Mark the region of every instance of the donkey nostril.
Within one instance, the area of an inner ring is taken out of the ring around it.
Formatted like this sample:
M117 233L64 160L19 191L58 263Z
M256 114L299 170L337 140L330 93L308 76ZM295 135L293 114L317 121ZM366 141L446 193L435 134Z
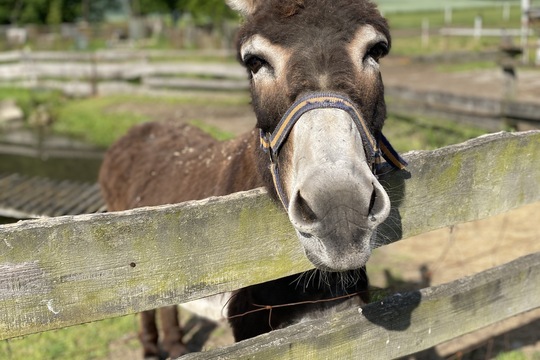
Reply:
M377 196L375 188L374 187L371 197L369 207L369 214L372 214L373 207L374 207Z
M374 223L373 225L377 225L381 223L386 219L389 214L390 208L390 201L386 193L382 187L379 183L373 183L373 191L371 195L369 207L368 217L370 221Z
M311 223L317 221L317 216L308 204L306 200L301 196L300 191L298 191L295 201L293 205L293 210L295 214L302 220L307 223Z
M369 208L368 216L370 221L375 222L377 221L377 217L375 216L374 209L375 203L377 200L377 194L374 188L374 192L373 190L370 201Z

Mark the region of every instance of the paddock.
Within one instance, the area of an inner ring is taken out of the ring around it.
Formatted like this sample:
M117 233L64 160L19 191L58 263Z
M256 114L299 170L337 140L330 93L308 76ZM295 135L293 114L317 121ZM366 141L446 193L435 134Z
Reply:
M269 199L263 189L218 198L112 213L61 217L21 222L0 227L0 305L4 310L0 315L0 340L138 312L158 307L180 303L301 272L313 268L304 256L286 215ZM540 307L540 253L534 253L499 267L446 284L417 291L395 294L359 309L355 308L323 319L302 323L218 350L188 355L188 359L208 358L233 359L249 358L290 359L342 357L351 358L361 352L364 358L393 358L418 352L442 342L524 312ZM433 151L414 151L404 155L410 163L407 173L391 172L381 178L393 202L392 214L380 230L389 243L438 228L491 216L540 200L540 168L534 165L540 158L540 130L518 133L497 133Z

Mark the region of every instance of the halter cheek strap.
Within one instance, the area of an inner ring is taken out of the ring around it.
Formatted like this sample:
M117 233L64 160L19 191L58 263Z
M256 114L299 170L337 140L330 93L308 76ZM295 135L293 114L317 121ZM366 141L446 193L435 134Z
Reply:
M279 170L277 163L277 159L280 149L297 121L307 112L315 109L332 108L339 109L345 111L349 114L359 131L362 139L365 153L368 161L371 165L374 172L379 164L381 156L391 165L395 168L400 170L405 168L408 164L393 148L387 139L381 134L378 140L373 136L363 118L352 102L347 98L341 95L332 93L311 93L294 102L284 115L272 133L265 133L260 129L260 140L261 146L266 153L269 153L271 164L271 171L276 191L286 210L288 207L288 199L280 181Z

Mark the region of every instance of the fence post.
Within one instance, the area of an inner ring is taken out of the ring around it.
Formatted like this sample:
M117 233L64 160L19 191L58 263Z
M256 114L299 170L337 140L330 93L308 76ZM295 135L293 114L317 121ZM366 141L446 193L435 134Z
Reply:
M422 41L422 48L427 48L429 45L429 27L430 29L429 19L425 18L424 18L422 22L422 37L421 35Z
M449 5L448 4L445 8L444 19L445 25L449 25L452 23L453 17L453 10L451 6Z
M537 41L536 53L536 57L535 62L536 66L540 66L540 40Z
M523 64L528 64L528 51L527 47L528 43L529 19L530 0L522 0L521 3L522 10L521 21L521 41L520 43L523 50L522 56L522 60Z
M474 37L476 41L480 40L480 39L482 35L483 20L481 15L477 15L475 18L474 23Z
M91 96L93 96L94 97L98 95L98 83L97 56L96 51L93 51L90 56L90 60L91 72L90 76Z
M510 12L511 8L509 2L504 2L503 7L503 16L502 14L503 20L504 22L508 22L510 19Z

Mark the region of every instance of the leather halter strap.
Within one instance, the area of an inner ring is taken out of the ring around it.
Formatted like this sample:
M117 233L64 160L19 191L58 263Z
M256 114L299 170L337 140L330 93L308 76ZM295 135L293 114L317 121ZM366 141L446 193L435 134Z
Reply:
M260 140L261 146L265 152L269 153L271 164L271 171L276 191L286 211L288 207L288 199L280 181L279 170L276 160L280 150L297 121L307 112L315 109L332 108L339 109L347 112L350 116L360 132L366 157L374 172L379 164L381 155L390 165L399 170L406 168L407 163L393 148L387 139L381 134L378 140L372 135L367 125L357 109L350 99L339 94L331 93L320 93L311 93L295 101L283 116L278 124L272 133L265 133L260 129Z

